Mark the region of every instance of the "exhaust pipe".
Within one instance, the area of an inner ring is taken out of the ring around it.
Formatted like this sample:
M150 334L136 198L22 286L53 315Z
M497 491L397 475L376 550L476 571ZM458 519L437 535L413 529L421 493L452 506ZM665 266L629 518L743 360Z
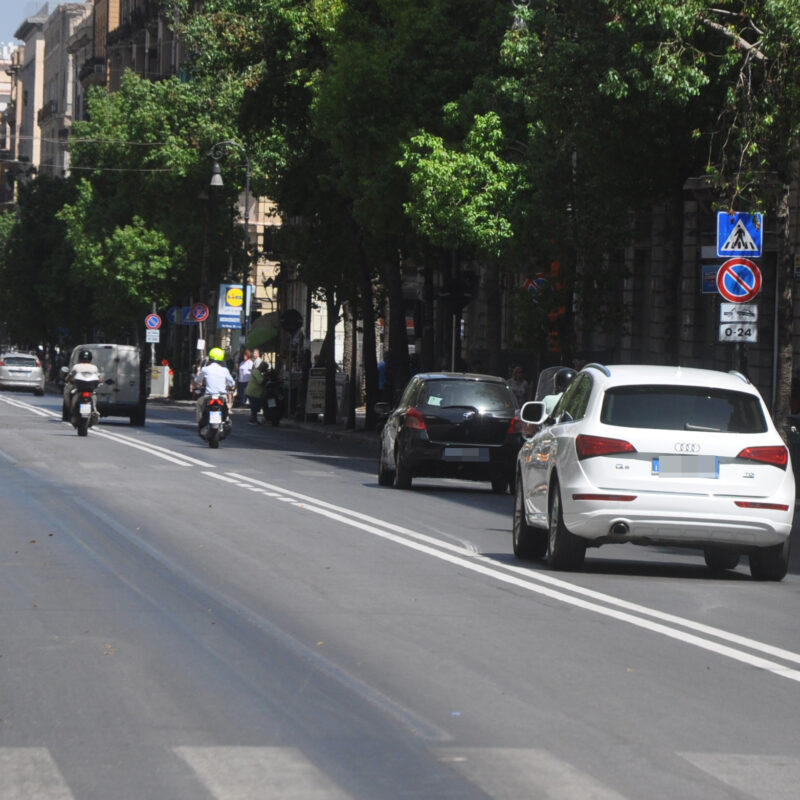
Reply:
M610 533L613 535L620 536L628 534L629 530L629 527L627 523L620 521L613 524L610 529Z

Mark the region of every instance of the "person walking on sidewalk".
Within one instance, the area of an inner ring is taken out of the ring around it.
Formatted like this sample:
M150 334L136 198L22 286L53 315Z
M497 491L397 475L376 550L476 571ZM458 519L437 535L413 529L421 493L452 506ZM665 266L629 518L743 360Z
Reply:
M247 403L246 394L246 390L253 367L253 362L251 358L251 353L249 349L244 349L243 354L238 366L237 381L237 388L236 407L242 407Z
M252 369L245 392L246 397L249 403L250 413L249 424L263 424L263 420L258 420L258 413L262 407L262 396L266 375L270 368L268 362L262 360L258 366Z

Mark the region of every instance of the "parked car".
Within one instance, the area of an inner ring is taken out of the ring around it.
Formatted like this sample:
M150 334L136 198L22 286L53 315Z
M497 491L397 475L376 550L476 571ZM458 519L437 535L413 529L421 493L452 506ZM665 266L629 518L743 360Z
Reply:
M0 357L0 389L16 389L32 391L34 395L41 396L45 391L45 374L39 357L35 354L20 352L5 352Z
M545 558L556 569L579 569L587 548L612 543L677 546L702 549L707 566L716 572L734 568L742 555L748 555L752 577L763 580L781 580L787 572L795 497L795 484L789 454L757 389L741 373L643 365L608 366L590 364L577 374L549 417L540 401L525 403L520 412L523 421L540 425L536 434L523 444L518 455L513 520L513 550L519 558Z
M378 468L379 485L409 489L415 477L446 477L491 482L493 491L500 493L509 489L514 473L516 455L522 443L521 424L516 415L516 400L505 379L480 374L443 372L416 374L408 383L397 406L391 412L387 403L376 404L376 412L380 415L388 414L381 433L381 449Z

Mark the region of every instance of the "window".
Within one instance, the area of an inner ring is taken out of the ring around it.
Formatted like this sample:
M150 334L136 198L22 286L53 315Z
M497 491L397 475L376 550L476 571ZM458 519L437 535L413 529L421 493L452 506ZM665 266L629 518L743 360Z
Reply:
M554 411L554 416L562 422L567 421L581 420L585 415L592 389L593 383L592 377L588 374L582 374L572 382L565 392Z
M610 389L606 392L601 413L601 422L611 425L627 427L673 430L734 432L739 433L761 433L768 430L759 399L754 394L688 386L624 386Z
M515 408L516 404L512 394L505 384L479 381L449 380L432 380L425 383L418 397L417 404L421 407L436 408L461 407L474 408L482 412L506 412Z

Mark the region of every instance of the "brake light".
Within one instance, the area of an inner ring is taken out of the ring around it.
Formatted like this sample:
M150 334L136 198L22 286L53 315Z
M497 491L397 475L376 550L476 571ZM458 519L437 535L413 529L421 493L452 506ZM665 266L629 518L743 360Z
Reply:
M212 397L211 397L208 403L209 406L222 406L222 402L220 398Z
M0 359L0 366L6 366L5 361L5 359Z
M749 447L742 450L737 457L743 459L769 464L785 470L788 462L788 451L785 446L779 445L777 446Z
M404 427L415 430L427 430L423 414L418 409L411 407L406 413L404 420Z
M81 396L83 400L87 400L91 398L91 392L85 391L83 391L81 395Z
M617 439L580 434L576 438L576 449L579 460L597 456L606 456L621 453L635 453L636 449L627 441Z
M40 368L41 367L41 363L37 358L36 361L35 366Z
M524 432L525 424L519 418L515 416L512 420L507 431L507 435L512 435L521 434Z
M770 510L788 511L789 507L788 505L780 504L755 502L749 501L734 501L737 506L743 508L763 509Z

